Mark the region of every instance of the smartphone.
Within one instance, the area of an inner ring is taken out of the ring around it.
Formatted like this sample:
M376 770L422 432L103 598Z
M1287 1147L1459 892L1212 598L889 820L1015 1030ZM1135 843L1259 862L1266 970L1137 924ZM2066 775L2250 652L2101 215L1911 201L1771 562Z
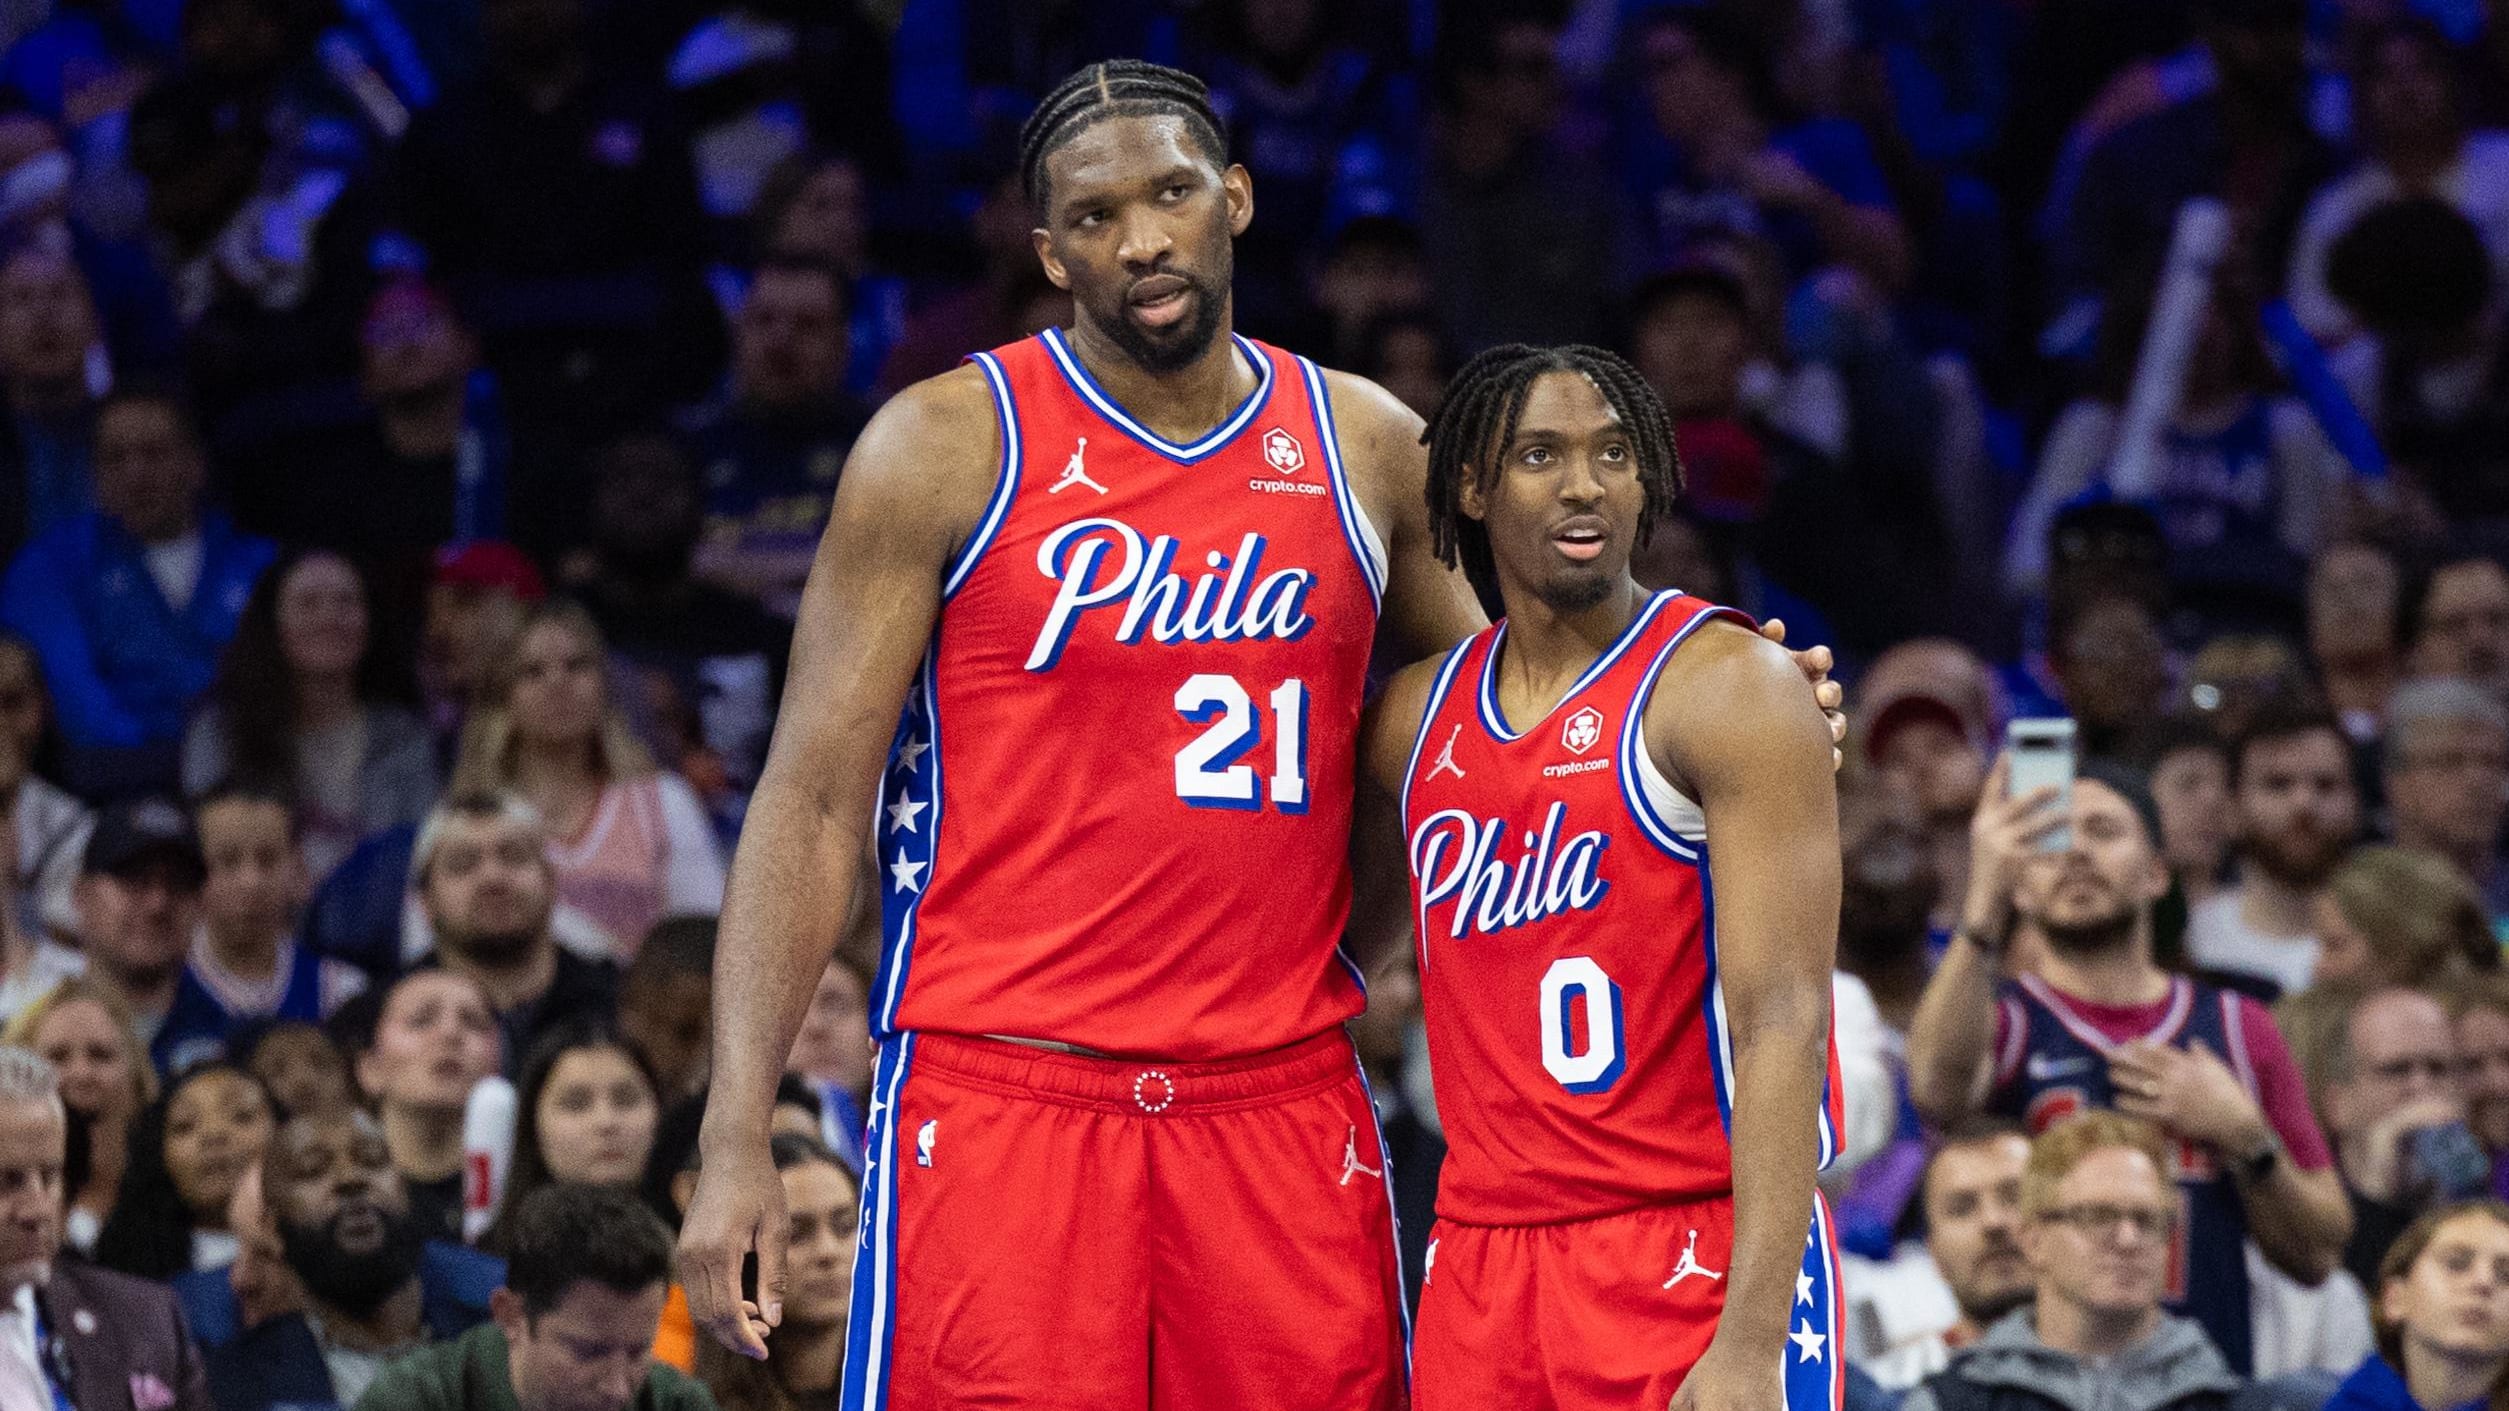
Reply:
M2046 787L2057 789L2059 806L2069 809L2071 788L2076 770L2076 723L2067 717L2014 719L2007 728L2008 796L2021 797ZM2040 851L2062 851L2070 848L2070 827L2064 825L2048 833L2037 845Z

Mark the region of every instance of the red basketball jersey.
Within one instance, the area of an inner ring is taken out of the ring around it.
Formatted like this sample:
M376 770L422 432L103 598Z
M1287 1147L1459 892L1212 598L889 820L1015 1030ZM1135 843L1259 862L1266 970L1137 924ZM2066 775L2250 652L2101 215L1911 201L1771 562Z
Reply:
M1703 813L1665 780L1644 749L1641 720L1655 681L1672 653L1709 619L1739 615L1686 595L1657 594L1547 715L1517 731L1501 716L1495 666L1507 638L1503 622L1459 645L1438 670L1402 797L1416 911L1421 985L1439 1113L1449 1146L1436 1204L1442 1218L1477 1225L1542 1224L1599 1217L1647 1205L1701 1200L1731 1191L1732 1044L1725 1028ZM1821 1162L1834 1157L1840 1117L1834 1044L1819 1121Z
M1098 388L1056 330L975 357L992 390L1006 454L983 521L947 571L940 622L899 727L876 820L886 944L873 998L874 1028L1041 1038L1114 1054L1211 1061L1297 1043L1352 1016L1363 1003L1356 973L1337 952L1350 897L1346 861L1357 725L1385 570L1384 552L1349 491L1320 372L1307 361L1239 337L1259 385L1222 424L1189 447L1160 439Z

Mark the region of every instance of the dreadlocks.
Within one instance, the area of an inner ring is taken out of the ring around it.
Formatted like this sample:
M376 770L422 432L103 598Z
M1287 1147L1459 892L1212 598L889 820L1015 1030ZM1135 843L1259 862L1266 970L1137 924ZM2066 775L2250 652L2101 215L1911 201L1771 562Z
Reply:
M1545 347L1508 343L1477 354L1457 372L1421 437L1430 450L1426 489L1433 550L1448 567L1460 563L1475 586L1494 598L1497 579L1486 527L1462 513L1461 498L1467 475L1484 492L1496 482L1500 460L1516 432L1519 417L1533 382L1548 372L1565 371L1584 375L1615 412L1636 457L1645 502L1636 531L1636 545L1644 547L1683 491L1684 477L1666 408L1635 367L1611 351L1586 345Z
M1190 73L1146 61L1118 59L1091 64L1069 75L1039 102L1021 127L1019 157L1024 190L1032 205L1042 208L1046 194L1045 161L1050 154L1096 121L1109 116L1175 115L1185 119L1189 136L1216 165L1227 165L1226 127L1211 103L1205 83Z

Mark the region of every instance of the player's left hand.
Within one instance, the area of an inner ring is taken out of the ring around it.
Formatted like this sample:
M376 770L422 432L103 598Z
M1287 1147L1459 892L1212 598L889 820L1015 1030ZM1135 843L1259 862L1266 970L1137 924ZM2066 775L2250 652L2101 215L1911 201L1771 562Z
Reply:
M1833 771L1843 765L1843 755L1838 747L1845 737L1848 725L1843 709L1843 687L1828 676L1835 663L1831 650L1826 645L1816 645L1810 648L1788 653L1814 688L1816 703L1820 706L1829 725L1833 740ZM1782 619L1772 618L1760 625L1761 636L1782 647L1785 643L1786 626Z
M2178 1137L2228 1154L2252 1149L2271 1129L2260 1107L2226 1063L2198 1041L2183 1049L2139 1041L2121 1046L2109 1058L2117 1110L2154 1123Z
M1773 1411L1786 1405L1785 1358L1772 1355L1742 1356L1712 1339L1671 1400L1667 1411Z

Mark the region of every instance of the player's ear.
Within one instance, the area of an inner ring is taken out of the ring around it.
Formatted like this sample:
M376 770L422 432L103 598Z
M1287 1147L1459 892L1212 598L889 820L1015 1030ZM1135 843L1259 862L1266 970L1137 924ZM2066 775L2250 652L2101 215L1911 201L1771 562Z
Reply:
M1243 234L1250 224L1254 213L1254 203L1250 174L1243 164L1231 164L1222 172L1221 182L1229 217L1232 236Z
M1068 293L1072 286L1066 268L1053 252L1050 232L1042 226L1031 230L1032 246L1038 257L1044 273L1054 287Z
M1486 501L1482 490L1480 473L1477 467L1467 465L1462 468L1462 479L1458 493L1458 506L1464 516L1477 522L1486 519Z

